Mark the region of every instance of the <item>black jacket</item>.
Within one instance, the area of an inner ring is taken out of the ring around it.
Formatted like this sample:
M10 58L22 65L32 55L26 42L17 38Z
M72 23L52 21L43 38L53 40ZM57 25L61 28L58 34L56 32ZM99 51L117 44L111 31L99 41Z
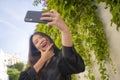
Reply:
M35 72L34 68L30 67L28 70L21 72L19 79L20 80L71 80L71 79L70 75L73 74L83 72L85 69L84 61L83 60L79 54L77 54L74 48L74 46L70 47L67 47L63 46L61 51L58 54L58 55L53 56L51 60L48 64L48 65L43 67L43 69L42 69L40 74L38 78L36 71Z

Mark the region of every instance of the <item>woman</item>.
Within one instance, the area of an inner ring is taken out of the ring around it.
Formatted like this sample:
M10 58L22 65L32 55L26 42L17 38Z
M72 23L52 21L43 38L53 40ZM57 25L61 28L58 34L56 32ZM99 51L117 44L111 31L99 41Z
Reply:
M76 50L75 50L72 42L72 38L69 30L67 26L63 20L60 16L58 12L54 10L50 10L52 11L44 13L41 15L46 16L51 16L49 17L42 17L41 20L49 20L52 22L48 22L47 25L50 26L56 26L61 33L62 35L62 49L58 49L50 37L45 34L41 32L37 32L32 35L30 39L29 59L29 66L30 66L27 70L23 71L20 75L19 80L71 80L70 75L73 74L83 72L85 69L84 61L83 60L79 54L77 54Z

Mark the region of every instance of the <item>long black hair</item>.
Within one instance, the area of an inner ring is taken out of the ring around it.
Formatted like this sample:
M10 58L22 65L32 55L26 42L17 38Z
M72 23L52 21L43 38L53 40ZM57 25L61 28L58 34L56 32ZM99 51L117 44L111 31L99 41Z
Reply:
M55 55L57 55L57 54L59 50L57 46L56 46L54 42L51 38L51 37L46 34L42 32L37 32L33 33L33 35L31 35L29 43L29 49L28 62L29 66L32 67L38 60L41 56L41 52L36 48L32 41L32 37L37 34L38 35L42 36L46 38L51 42L49 43L53 43L53 47Z

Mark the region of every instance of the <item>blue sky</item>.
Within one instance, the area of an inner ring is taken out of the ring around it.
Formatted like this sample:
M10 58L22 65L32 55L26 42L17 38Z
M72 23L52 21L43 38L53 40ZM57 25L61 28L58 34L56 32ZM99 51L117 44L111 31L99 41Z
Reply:
M24 22L24 18L27 11L28 10L37 10L37 11L42 9L42 5L36 6L38 7L34 6L33 5L33 1L35 0L0 0L0 48L6 53L10 54L15 55L15 54L20 56L24 61L27 61L28 50L29 46L29 39L30 35L34 32L35 26L37 25L36 23L32 23Z

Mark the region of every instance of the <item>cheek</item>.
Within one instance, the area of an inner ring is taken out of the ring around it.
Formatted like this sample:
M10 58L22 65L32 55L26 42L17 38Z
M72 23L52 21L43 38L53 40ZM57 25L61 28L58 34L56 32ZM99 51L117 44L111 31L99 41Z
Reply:
M37 44L39 43L35 44L35 46L38 50L40 48L39 44Z

